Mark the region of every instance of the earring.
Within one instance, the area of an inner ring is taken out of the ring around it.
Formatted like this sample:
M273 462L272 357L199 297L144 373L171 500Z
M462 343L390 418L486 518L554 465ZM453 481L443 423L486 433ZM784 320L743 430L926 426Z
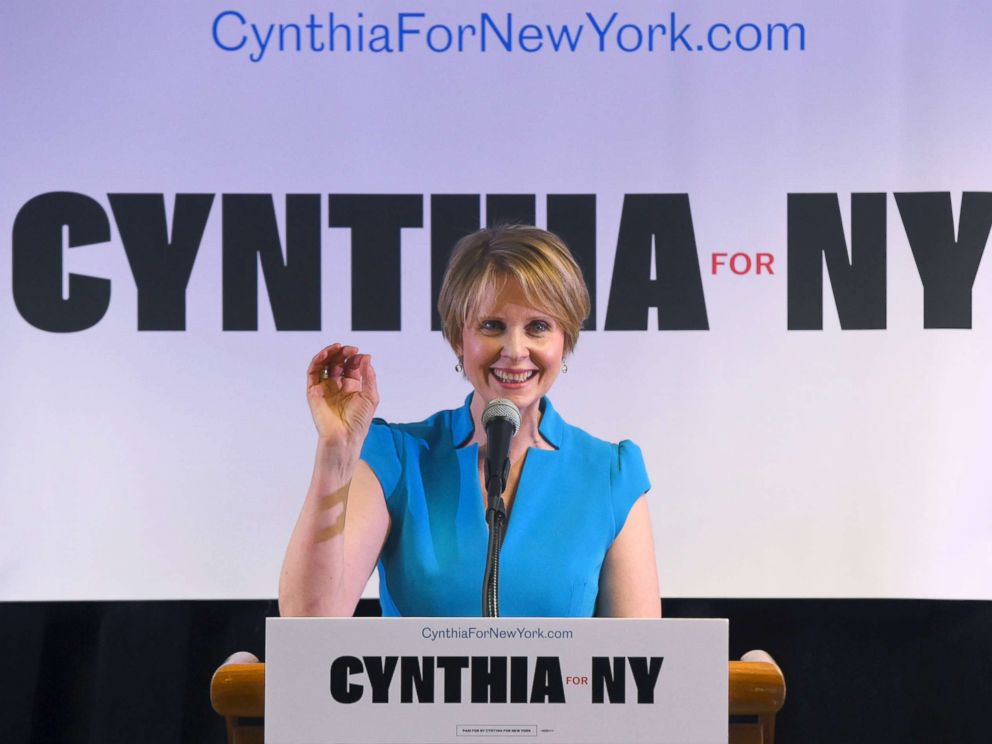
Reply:
M564 362L563 361L561 367L561 371L563 374L567 374L568 370L568 365Z
M459 359L454 368L455 372L460 374L463 370L463 364L461 359L459 357Z

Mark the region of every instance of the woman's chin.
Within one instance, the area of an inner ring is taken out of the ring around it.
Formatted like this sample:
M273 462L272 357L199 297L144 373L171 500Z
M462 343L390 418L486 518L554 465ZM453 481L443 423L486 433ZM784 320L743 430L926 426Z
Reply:
M513 402L519 409L523 410L538 405L541 399L546 392L539 383L539 376L535 376L525 382L519 383L509 383L496 380L491 377L489 382L487 399L505 398Z

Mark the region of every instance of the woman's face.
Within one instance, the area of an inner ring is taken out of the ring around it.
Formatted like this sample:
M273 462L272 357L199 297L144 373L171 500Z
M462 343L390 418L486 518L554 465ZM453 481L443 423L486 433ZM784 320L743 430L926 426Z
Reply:
M496 398L506 398L514 402L524 415L536 413L540 400L552 386L561 369L564 352L564 334L558 322L548 312L529 306L520 285L510 279L499 293L491 291L481 306L478 317L467 321L464 328L460 352L465 374L485 404Z

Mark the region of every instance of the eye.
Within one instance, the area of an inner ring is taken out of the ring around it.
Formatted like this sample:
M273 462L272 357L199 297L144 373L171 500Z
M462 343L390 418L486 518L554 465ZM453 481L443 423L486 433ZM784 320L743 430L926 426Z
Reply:
M550 322L543 320L534 320L528 325L529 331L533 334L538 335L550 332L553 330L552 324Z
M479 328L482 332L491 333L498 333L504 331L504 325L502 321L494 319L485 319L479 322Z

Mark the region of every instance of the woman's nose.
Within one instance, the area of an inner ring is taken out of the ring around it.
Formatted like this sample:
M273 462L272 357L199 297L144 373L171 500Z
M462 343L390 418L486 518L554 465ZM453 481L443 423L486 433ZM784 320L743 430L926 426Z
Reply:
M505 338L502 353L507 359L517 360L528 358L529 353L526 334L521 330L515 330L511 329L507 333Z

